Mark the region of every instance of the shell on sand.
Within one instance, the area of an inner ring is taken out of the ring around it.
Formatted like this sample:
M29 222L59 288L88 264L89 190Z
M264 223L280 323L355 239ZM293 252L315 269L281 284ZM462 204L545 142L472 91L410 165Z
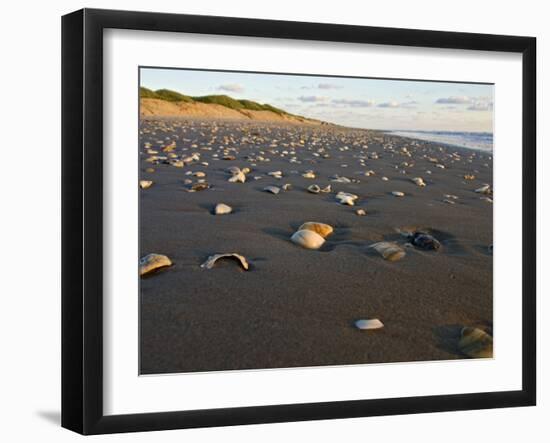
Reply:
M139 275L143 276L161 268L167 267L172 265L171 260L166 256L161 254L151 253L140 259L139 264Z
M336 197L339 201L340 204L352 206L355 204L355 200L357 200L358 196L354 194L344 192L340 191L336 196Z
M154 181L148 180L140 180L139 183L140 188L143 189L147 189L152 186L153 182Z
M275 186L268 186L263 189L263 190L267 192L269 192L276 195L277 194L280 192L280 188L279 188Z
M237 260L245 271L249 269L249 265L245 257L237 253L224 253L222 254L216 254L208 257L206 261L200 265L201 268L206 269L212 269L215 264L219 259L226 258L232 258Z
M316 177L315 175L312 171L308 171L304 173L303 172L302 177L310 179L314 179Z
M327 224L318 222L304 222L298 229L298 231L305 230L309 230L315 232L325 239L328 236L333 233L333 227Z
M290 191L292 189L292 185L293 184L287 183L285 184L281 187L283 191Z
M333 190L332 189L330 184L325 187L320 189L320 192L325 193L329 193Z
M402 197L406 195L403 192L399 191L392 191L391 193L392 195L398 197Z
M366 216L367 214L365 210L363 209L358 209L354 212L356 212L356 215L361 216Z
M246 175L240 170L230 178L229 177L228 182L235 183L245 183L246 181Z
M464 327L461 332L461 337L458 344L460 351L471 358L493 358L493 337L481 329L473 327Z
M291 236L291 241L298 245L303 247L307 249L319 249L325 242L324 238L316 232L306 229L295 231L295 233Z
M214 211L214 213L217 215L229 214L232 212L232 208L229 206L223 203L219 203L215 206Z
M397 261L403 258L406 254L402 248L396 244L391 242L379 242L370 246L373 248L386 260L391 261Z
M312 185L311 185L307 188L308 192L318 194L321 190L321 189L318 185L314 184Z
M355 321L355 325L358 329L363 330L373 330L382 328L384 326L382 322L378 319L362 319Z
M491 189L490 185L486 184L481 187L475 190L476 193L490 194L491 193Z
M191 187L186 190L189 192L196 192L206 190L210 187L208 183L195 183L197 184L193 184Z
M426 184L422 178L420 177L415 177L411 179L417 186L422 187L426 186Z

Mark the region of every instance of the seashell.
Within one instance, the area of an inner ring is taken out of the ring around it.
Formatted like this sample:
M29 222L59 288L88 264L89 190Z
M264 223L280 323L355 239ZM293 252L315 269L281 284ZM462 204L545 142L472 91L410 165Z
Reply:
M205 190L210 188L208 187L210 187L208 183L196 183L187 189L188 192L196 192Z
M201 177L206 177L206 173L205 173L201 171L198 171L192 174L196 177L203 178Z
M311 185L306 189L311 193L313 193L318 194L321 190L321 189L318 185L314 184L312 185Z
M318 222L304 222L298 229L298 231L303 230L309 230L315 232L325 239L328 236L333 233L333 227L327 224Z
M481 187L475 190L476 193L490 194L491 193L491 189L490 185L486 184Z
M232 212L232 208L229 206L223 203L219 203L215 206L214 210L214 214L216 215L220 215L229 214Z
M159 254L154 253L150 253L140 259L139 264L139 275L143 276L161 268L167 267L172 265L171 260L167 256Z
M421 177L416 177L411 179L417 186L422 187L426 186L426 184Z
M440 163L436 164L435 163L435 167L442 169L445 169L445 166L442 164L438 164Z
M342 192L341 190L336 196L336 197L339 201L340 204L352 206L355 204L355 200L357 200L358 196L350 193Z
M239 171L239 172L235 174L230 178L229 177L228 182L235 183L244 183L246 182L246 178L245 174L241 171Z
M392 195L398 197L402 197L406 195L403 192L399 191L392 191L391 193Z
M232 155L225 155L221 158L224 160L231 161L236 160L236 157Z
M237 253L223 253L221 254L216 254L208 257L206 261L199 266L204 269L211 269L219 259L226 258L233 258L237 260L245 271L249 269L249 265L245 257Z
M271 172L269 172L266 174L275 178L280 179L282 176L282 171L275 171Z
M243 170L241 171L245 174L248 174L250 172L250 168L246 167L241 169Z
M391 242L379 242L369 246L376 250L385 260L392 261L397 261L403 258L406 254L402 248L396 244Z
M153 182L154 181L148 180L140 180L139 183L140 188L143 189L147 189L152 186Z
M473 327L464 327L461 332L461 337L458 344L458 347L462 353L472 358L493 358L493 337L481 329Z
M424 232L418 231L413 233L410 237L410 242L415 246L421 249L428 250L437 250L441 247L441 243L435 238L429 234Z
M443 199L443 202L449 204L454 205L455 203L456 202L448 199Z
M296 231L291 237L291 241L307 249L318 249L325 243L325 239L320 235L312 230L305 229Z
M311 171L308 171L304 173L301 175L305 178L309 179L313 179L317 176Z
M361 216L366 216L367 214L365 210L363 209L358 209L354 212L356 212L356 215Z
M474 180L476 178L475 175L470 174L466 174L462 177L466 180Z
M283 185L282 188L283 191L290 191L292 189L292 185L289 183L287 183Z
M390 180L388 178L388 177L383 176L381 179L381 180L386 181Z
M350 179L346 177L342 177L336 176L331 179L332 182L341 183L351 183L351 179Z
M330 184L325 187L320 189L320 192L325 193L329 193L333 190L332 189Z
M276 195L277 194L280 192L280 188L279 188L275 186L268 186L263 189L263 190L267 192L269 192Z
M354 322L357 329L364 330L373 330L383 328L383 323L378 319L361 319Z

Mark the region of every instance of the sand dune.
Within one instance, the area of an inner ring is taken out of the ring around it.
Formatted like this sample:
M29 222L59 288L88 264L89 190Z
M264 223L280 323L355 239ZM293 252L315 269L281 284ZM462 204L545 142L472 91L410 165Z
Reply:
M267 122L282 122L316 125L327 124L317 120L304 118L297 116L281 114L265 110L232 109L218 104L209 104L197 102L190 103L184 102L176 102L153 98L140 98L140 117L186 117L210 119L219 119Z

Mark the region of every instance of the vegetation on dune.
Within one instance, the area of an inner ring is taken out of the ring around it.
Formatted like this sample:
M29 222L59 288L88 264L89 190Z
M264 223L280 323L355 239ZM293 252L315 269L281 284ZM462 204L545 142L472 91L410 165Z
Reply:
M175 102L180 102L191 103L196 102L208 104L217 104L231 109L238 110L263 111L269 111L277 114L302 118L304 117L296 116L285 111L268 104L262 104L249 100L244 99L240 100L235 99L226 95L212 95L195 97L184 95L172 90L162 89L154 91L144 87L140 87L140 98L152 98Z

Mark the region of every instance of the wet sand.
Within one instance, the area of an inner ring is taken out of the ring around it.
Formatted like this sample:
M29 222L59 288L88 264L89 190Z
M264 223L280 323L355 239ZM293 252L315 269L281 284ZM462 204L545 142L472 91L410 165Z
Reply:
M216 121L150 119L141 119L140 154L140 179L154 181L150 189L140 189L140 257L153 252L168 255L174 265L140 280L140 361L141 374L459 359L464 357L456 347L462 325L492 325L492 256L487 249L492 243L492 204L473 190L492 182L491 154L367 131L327 126L319 127ZM331 224L335 230L320 250L303 249L288 239L306 220ZM413 247L395 229L428 229L442 244L440 251L426 251ZM381 240L398 241L407 254L401 261L387 262L369 246ZM234 251L246 256L252 267L246 272L233 260L220 261L210 271L199 268L209 255ZM172 162L199 152L200 160L181 168L164 163L162 147L175 142ZM199 181L185 172L203 171L210 189L187 193L185 180ZM358 331L353 322L365 318L379 318L385 326L377 331ZM229 183L228 167L250 168L246 183ZM359 195L355 206L340 205L334 196L339 190ZM311 184L332 185L332 193L311 194L305 190ZM293 188L275 195L262 191L267 185L281 186L289 182ZM212 215L216 203L229 204L235 211L227 215ZM358 182L336 183L329 179L336 174ZM147 148L158 152L157 164L148 162ZM410 179L421 176L428 186L418 187ZM265 174L278 169L284 173L280 180ZM308 180L300 174L313 169L317 178ZM391 191L404 191L405 197L393 197ZM367 216L355 215L358 208L366 209ZM475 180L464 180L466 174L475 174ZM224 152L236 160L222 160ZM455 200L444 197L447 193L459 197Z

